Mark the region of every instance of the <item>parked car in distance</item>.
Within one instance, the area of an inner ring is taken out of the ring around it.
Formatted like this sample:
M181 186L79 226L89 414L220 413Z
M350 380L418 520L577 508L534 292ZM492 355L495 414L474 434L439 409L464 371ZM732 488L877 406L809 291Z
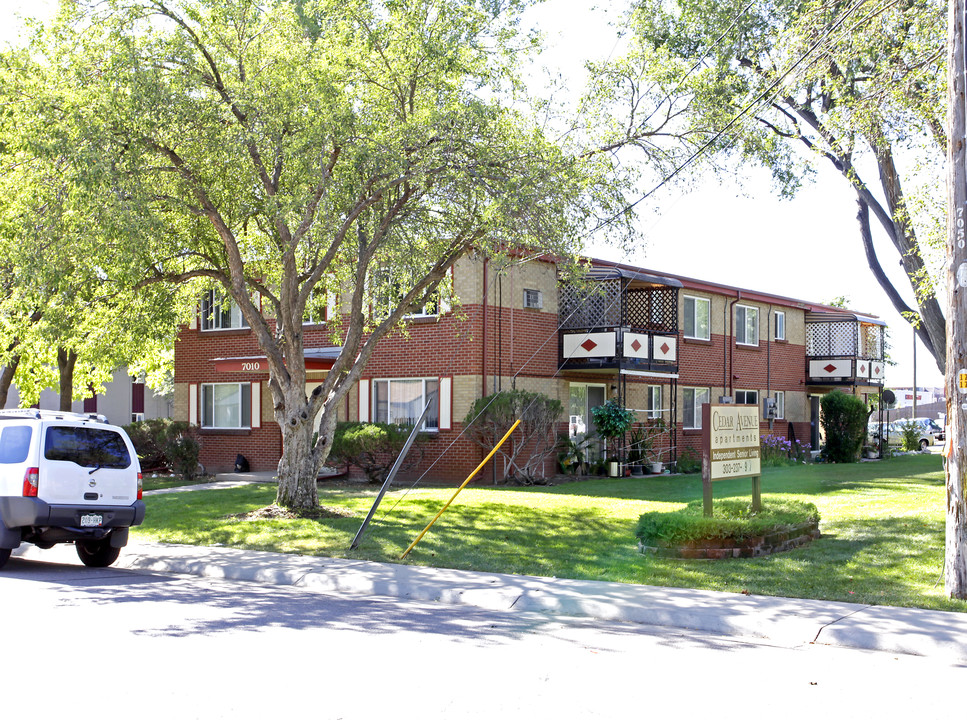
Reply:
M132 443L123 429L109 424L103 416L31 409L27 410L0 410L0 568L6 563L12 551L25 541L45 549L60 543L73 543L81 561L89 567L105 567L113 563L128 540L129 528L143 522L145 507L142 497L142 477L138 458Z
M882 433L891 447L899 447L903 445L904 435L904 427L908 424L915 424L918 434L918 446L920 450L924 450L929 446L942 443L944 439L944 430L937 422L929 418L915 418L913 419L904 419L882 424ZM868 435L873 440L878 440L881 435L881 423L873 422L868 424Z

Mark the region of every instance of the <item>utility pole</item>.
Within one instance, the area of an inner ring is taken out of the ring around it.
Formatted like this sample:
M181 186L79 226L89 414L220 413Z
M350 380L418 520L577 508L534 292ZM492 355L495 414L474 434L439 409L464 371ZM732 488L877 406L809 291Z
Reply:
M946 473L945 591L951 598L967 599L967 487L964 482L967 469L967 164L967 127L965 123L965 55L964 44L965 0L949 0L948 12L948 251L947 292L948 296L946 378L947 416L949 437Z

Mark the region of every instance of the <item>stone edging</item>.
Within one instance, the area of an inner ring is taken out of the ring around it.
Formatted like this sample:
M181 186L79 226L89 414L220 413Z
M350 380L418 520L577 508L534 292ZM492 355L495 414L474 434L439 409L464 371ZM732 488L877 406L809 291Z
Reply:
M693 541L681 546L648 546L639 540L639 549L643 554L666 558L699 559L751 558L787 551L804 545L821 536L817 520L798 525L785 527L767 535L751 537L738 540L727 538Z

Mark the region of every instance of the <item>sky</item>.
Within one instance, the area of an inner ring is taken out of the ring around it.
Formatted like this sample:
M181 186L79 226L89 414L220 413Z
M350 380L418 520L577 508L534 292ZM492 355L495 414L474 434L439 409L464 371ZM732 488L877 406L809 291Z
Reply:
M804 187L793 200L780 200L771 190L766 170L738 170L733 178L701 182L688 191L672 186L654 196L654 208L641 211L639 228L644 239L631 257L608 245L596 243L587 248L590 256L640 265L652 270L691 277L804 300L826 302L844 295L851 309L882 318L890 326L890 355L896 365L887 368L887 386L908 387L914 384L913 364L914 340L912 329L897 313L869 271L857 228L855 199L845 180L830 168L820 167L815 182ZM621 51L615 30L607 23L618 20L620 3L611 5L605 0L548 0L527 15L526 21L544 32L547 49L540 62L567 79L569 88L578 89L584 86L584 61L606 59ZM45 17L56 4L53 0L0 0L0 44L17 39L16 14ZM912 304L912 293L898 268L899 258L874 226L874 234L881 261L908 302ZM924 347L917 341L917 385L942 388L944 380Z

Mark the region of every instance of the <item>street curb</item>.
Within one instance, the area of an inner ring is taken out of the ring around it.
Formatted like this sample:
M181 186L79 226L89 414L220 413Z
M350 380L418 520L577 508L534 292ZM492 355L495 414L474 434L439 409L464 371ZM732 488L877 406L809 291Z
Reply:
M448 569L207 547L136 542L125 548L115 567L142 571L181 574L299 588L313 592L380 596L473 607L493 611L527 612L674 628L762 640L788 647L816 644L938 658L967 663L967 614L949 612L739 594L711 591L476 572ZM76 556L68 545L43 550L25 544L14 553L24 558L77 564Z

